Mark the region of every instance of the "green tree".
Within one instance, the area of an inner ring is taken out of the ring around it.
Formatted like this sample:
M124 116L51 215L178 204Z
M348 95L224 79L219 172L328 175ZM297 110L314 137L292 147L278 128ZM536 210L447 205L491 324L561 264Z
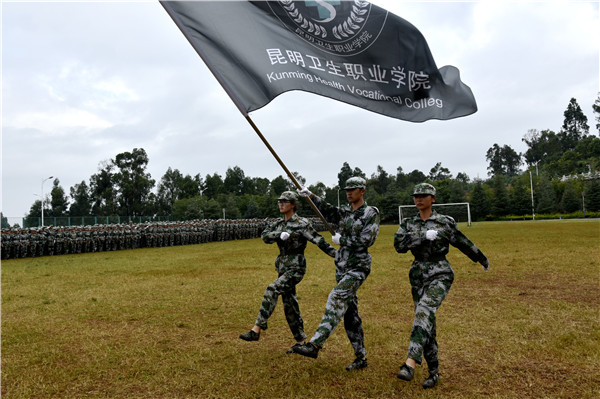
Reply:
M163 215L170 215L173 210L173 205L176 200L180 199L180 190L179 183L182 178L181 172L177 169L173 170L169 167L158 183L157 188L156 206L158 214Z
M99 171L90 177L90 184L92 208L92 213L95 215L105 216L116 215L117 213L116 196L116 189L113 184L113 173L114 165L106 160L99 163Z
M400 166L398 166L396 172L395 180L396 190L398 191L402 191L407 189L410 184L408 177L404 172L403 174L403 168Z
M377 168L377 172L372 174L368 185L372 186L378 194L384 194L388 192L388 188L393 181L393 178L384 170L382 166L378 165Z
M241 212L238 206L236 200L236 196L231 193L224 195L225 194L220 195L218 201L222 209L225 209L225 219L237 219L241 218Z
M508 206L509 202L509 198L508 191L506 185L506 180L505 176L501 175L497 175L492 179L493 191L493 197L491 211L493 215L500 216L504 216L508 214L509 208Z
M508 177L512 177L517 175L520 173L519 168L522 164L521 155L509 146L505 145L502 147L495 143L491 148L489 148L486 154L486 159L488 162L488 176L504 175Z
M564 151L573 149L582 138L589 134L589 127L587 123L587 118L575 98L572 97L564 113L564 120L561 131L559 135Z
M529 147L523 156L529 166L545 165L544 169L551 175L555 175L555 172L552 168L552 163L560 159L563 153L562 145L558 136L552 131L548 130L544 130L540 133L535 130L530 130L528 135L522 139Z
M510 208L509 213L515 215L522 215L531 214L531 195L530 191L527 187L522 178L516 178L513 183L509 192L510 204Z
M130 152L125 152L118 154L112 162L116 168L116 172L113 177L114 183L117 188L117 201L120 208L121 214L128 216L136 216L143 215L148 206L151 191L155 183L150 174L146 172L146 168L149 161L146 151L142 148L135 148Z
M179 199L193 198L200 195L202 186L203 188L202 179L198 173L194 178L189 175L183 176L179 170L173 170L169 167L159 182L157 187L156 204L155 208L159 215L170 215L172 211L173 205Z
M416 169L412 171L407 175L409 185L408 190L412 191L414 185L424 182L427 178L427 176L422 172Z
M250 198L246 207L246 209L243 217L247 219L259 218L260 216L260 209L259 207L253 198Z
M585 202L586 210L594 212L600 211L600 182L597 180L593 180L587 185L587 189L585 193Z
M553 213L557 211L556 194L549 179L545 176L541 176L536 192L534 189L534 195L537 200L536 205L536 212L542 214L549 214Z
M238 166L232 168L228 168L226 172L225 177L223 184L223 189L224 193L230 193L238 196L244 194L244 186L245 174L243 170Z
M64 190L60 184L59 178L55 178L53 182L53 188L51 189L50 196L51 197L50 202L51 207L50 211L46 216L58 217L67 216L68 210L69 202Z
M290 183L283 176L279 175L271 181L270 188L270 194L272 197L279 196L282 192L287 191L290 187Z
M218 194L220 194L223 190L223 181L220 175L215 172L212 176L207 174L205 180L205 189L203 194L210 198L216 198Z
M582 209L581 204L580 197L575 188L574 182L567 182L566 186L561 199L561 208L563 212L570 213L575 212Z
M490 201L484 189L481 181L476 181L474 185L471 193L470 208L471 208L472 220L481 220L485 218L491 212L491 208Z
M262 178L254 177L256 178L252 178L252 184L253 190L248 194L259 195L267 195L269 191L270 181L270 180L266 178Z
M446 168L441 165L441 162L438 162L430 171L428 176L429 180L434 181L439 181L447 179L450 179L452 176L449 169Z
M35 200L31 206L29 211L26 216L26 218L40 218L41 216L41 204L42 204L41 200ZM50 209L47 205L49 201L45 201L44 205L44 211L45 215L49 213Z
M204 209L204 214L205 218L210 219L218 219L222 217L222 208L215 198L210 198L207 203L205 208Z
M87 216L91 214L92 205L91 202L90 190L87 185L85 181L81 181L81 183L73 185L70 189L70 196L73 201L69 208L69 216Z

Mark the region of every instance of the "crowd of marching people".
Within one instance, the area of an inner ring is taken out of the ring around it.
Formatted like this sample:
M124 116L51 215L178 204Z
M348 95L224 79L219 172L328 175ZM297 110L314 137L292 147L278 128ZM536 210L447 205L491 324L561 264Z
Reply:
M276 219L220 219L218 220L199 220L172 222L158 222L80 226L50 226L27 228L9 228L1 230L1 260L7 259L122 250L129 249L197 244L218 241L258 238L266 227ZM314 222L316 228L320 230L325 228L317 218Z

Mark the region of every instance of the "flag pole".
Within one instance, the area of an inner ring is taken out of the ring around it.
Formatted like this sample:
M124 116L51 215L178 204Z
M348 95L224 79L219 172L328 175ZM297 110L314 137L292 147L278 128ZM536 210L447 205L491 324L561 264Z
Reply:
M295 177L289 170L266 139L252 120L248 114L243 114L250 125L254 130L286 173L292 182L297 188L299 190L303 188L299 183ZM329 225L320 211L313 202L310 197L305 197L307 201L313 210L318 216L332 235L336 234L330 225Z

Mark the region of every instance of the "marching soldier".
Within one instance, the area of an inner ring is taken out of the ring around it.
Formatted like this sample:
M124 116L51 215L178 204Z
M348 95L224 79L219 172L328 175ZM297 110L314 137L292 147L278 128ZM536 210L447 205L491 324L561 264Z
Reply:
M260 309L254 327L246 333L240 335L241 339L248 341L257 341L260 336L260 331L268 329L267 321L272 314L277 303L278 295L282 297L285 316L296 343L287 353L293 353L293 348L303 344L306 336L302 319L296 295L296 286L303 278L306 272L306 261L304 253L308 240L316 245L329 256L335 257L336 251L312 226L308 220L297 215L296 210L297 197L296 193L289 191L284 191L278 199L278 205L283 218L278 220L264 230L262 234L263 241L268 244L276 243L280 252L275 262L278 278L268 286L265 291Z
M367 249L375 243L379 230L380 216L377 208L368 206L364 199L364 195L366 191L366 181L360 177L353 177L348 179L344 188L350 206L338 208L326 202L305 188L298 192L303 196L313 198L315 204L322 213L325 219L339 226L338 231L333 237L333 242L341 246L335 257L337 285L330 292L326 305L326 309L319 326L309 342L301 346L294 348L294 352L304 356L317 358L318 352L340 322L343 316L345 330L354 350L356 357L355 361L345 368L349 371L361 369L367 367L366 350L364 346L364 336L361 319L358 313L358 301L356 293L369 274L371 267L371 256Z
M464 234L459 231L454 220L449 216L441 215L431 209L436 197L436 189L432 184L422 183L415 186L412 196L419 211L417 216L403 220L394 238L394 246L397 252L404 253L411 251L415 258L409 272L409 277L415 309L415 313L406 362L401 368L397 377L408 382L413 379L416 364L421 364L424 356L429 370L429 376L422 385L424 389L433 388L439 380L438 346L436 339L436 312L449 290L454 278L453 270L445 257L449 250L449 245L453 245L475 262L479 262L487 272L489 265L488 259Z

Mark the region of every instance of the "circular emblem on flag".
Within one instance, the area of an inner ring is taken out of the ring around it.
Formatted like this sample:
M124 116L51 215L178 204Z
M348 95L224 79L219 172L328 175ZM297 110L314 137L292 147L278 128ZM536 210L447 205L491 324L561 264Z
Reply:
M387 17L387 11L374 6L367 1L323 0L298 1L286 0L280 0L276 2L271 1L267 2L272 11L287 28L310 44L326 52L344 56L356 55L365 50L373 44L381 32Z

